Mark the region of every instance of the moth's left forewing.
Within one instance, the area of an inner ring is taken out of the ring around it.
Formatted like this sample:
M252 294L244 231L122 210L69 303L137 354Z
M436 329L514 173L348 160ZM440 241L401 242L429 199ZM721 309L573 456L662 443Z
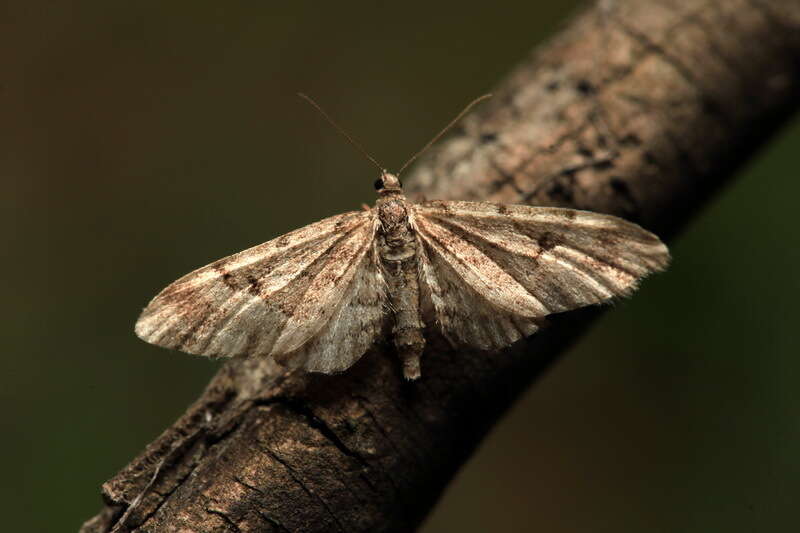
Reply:
M186 275L163 290L144 310L136 326L136 333L147 342L191 353L212 356L271 356L291 365L326 372L343 370L362 355L380 332L384 317L385 291L373 290L372 285L377 283L374 262L374 237L376 220L374 213L361 211L333 216L229 257L220 260Z

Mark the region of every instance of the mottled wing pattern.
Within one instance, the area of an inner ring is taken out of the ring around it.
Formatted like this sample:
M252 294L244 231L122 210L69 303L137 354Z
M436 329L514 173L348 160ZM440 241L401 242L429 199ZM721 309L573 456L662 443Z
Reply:
M374 247L370 241L370 249L362 257L354 269L355 273L346 290L340 306L334 312L323 329L297 351L276 357L278 361L292 368L302 367L310 371L321 372L329 374L347 369L381 337L388 317L388 305L387 284L382 274Z
M484 348L503 346L536 330L536 320L546 315L599 303L630 293L642 277L665 268L669 260L667 248L656 236L634 224L612 216L569 209L467 202L425 202L414 206L414 223L421 241L421 276L442 331L452 342Z
M419 248L419 258L421 298L425 310L432 307L433 316L445 337L454 345L466 345L485 350L495 350L506 346L525 336L533 334L538 328L537 319L523 316L488 303L485 297L477 290L471 287L440 251L425 244Z
M385 297L374 263L375 216L371 213L362 211L337 215L307 226L260 245L212 263L181 278L167 287L149 303L136 324L136 333L147 342L195 354L210 356L274 356L296 366L306 366L312 369L343 369L364 353L380 330L383 319ZM326 342L339 344L336 354ZM364 283L375 283L366 289Z

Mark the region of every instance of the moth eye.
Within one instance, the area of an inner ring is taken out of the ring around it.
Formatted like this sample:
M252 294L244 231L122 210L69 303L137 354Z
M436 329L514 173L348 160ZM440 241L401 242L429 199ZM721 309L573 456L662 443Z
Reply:
M383 188L383 182L381 179L377 179L374 183L374 186L375 190L379 190Z

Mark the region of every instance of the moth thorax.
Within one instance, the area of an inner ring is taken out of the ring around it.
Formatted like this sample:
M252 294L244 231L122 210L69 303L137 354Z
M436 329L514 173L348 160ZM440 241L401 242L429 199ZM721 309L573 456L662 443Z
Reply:
M404 202L398 199L384 199L378 203L378 215L382 224L385 228L389 228L406 225L408 218L408 213Z

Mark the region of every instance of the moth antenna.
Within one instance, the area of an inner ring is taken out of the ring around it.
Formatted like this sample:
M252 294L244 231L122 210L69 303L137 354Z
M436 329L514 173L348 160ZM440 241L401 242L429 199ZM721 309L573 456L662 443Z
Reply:
M361 144L357 141L340 126L324 111L320 105L315 102L312 98L303 93L297 92L298 96L306 101L311 105L344 137L363 155L377 167L382 173L386 172L384 167L377 162L364 148Z
M437 141L451 128L456 124L476 105L482 101L490 98L493 94L486 94L477 98L471 102L449 123L421 149L414 154L400 169L397 173L398 176L414 161Z

